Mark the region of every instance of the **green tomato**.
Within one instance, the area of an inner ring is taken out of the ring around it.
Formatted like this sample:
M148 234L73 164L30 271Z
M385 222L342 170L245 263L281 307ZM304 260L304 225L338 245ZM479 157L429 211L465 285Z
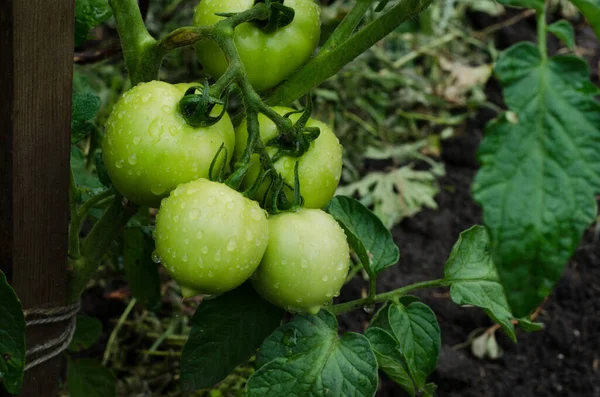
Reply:
M236 288L250 278L260 263L268 243L268 222L265 211L256 203L224 184L201 179L178 186L162 203L157 216L155 233L156 245L156 252L168 273L187 291L194 291L184 295L203 294L220 294Z
M317 127L321 130L319 137L311 143L310 147L304 155L299 158L284 156L279 159L274 165L276 169L283 177L287 184L294 187L294 172L295 162L299 162L299 171L300 191L305 201L304 206L308 208L324 208L334 195L341 177L343 164L342 155L342 148L338 139L329 126L317 120L310 119L306 127ZM233 159L239 159L242 155L247 144L247 123L245 119L236 129L236 145ZM264 115L260 114L259 119L261 141L266 142L277 136L278 131L274 123ZM248 187L258 176L260 171L260 163L258 155L253 155L252 160L253 164L244 181L244 186ZM256 197L258 201L262 200L269 185L268 179L260 188ZM292 109L281 107L274 107L275 112L283 115L292 111ZM266 150L272 158L277 152L277 148L270 147ZM294 122L300 118L301 114L294 114L289 117ZM285 189L289 199L294 198L291 190Z
M267 33L252 23L245 23L236 27L234 37L236 46L250 82L257 91L265 90L275 86L288 77L308 60L314 51L319 41L320 33L320 7L312 0L285 0L284 5L291 7L295 10L295 17L290 24L271 33ZM254 4L255 0L202 0L196 8L193 23L197 26L211 26L224 18L214 14L216 13L241 12L250 9ZM196 43L196 53L200 62L208 73L216 78L220 77L226 70L228 63L222 51L213 41L206 40Z
M338 296L347 276L350 253L345 234L333 217L321 210L311 209L302 209L294 213L283 213L269 218L269 242L260 266L252 278L253 286L262 297L275 305L292 312L307 312L313 314L317 314L322 305L330 301L334 296Z
M158 207L161 200L180 184L200 178L208 178L210 164L223 143L230 154L234 148L235 133L231 122L227 114L216 124L207 128L199 128L188 125L178 110L178 104L187 89L195 84L181 84L173 85L158 81L140 84L125 93L115 105L106 124L106 131L102 146L106 167L114 185L119 192L138 205L153 207ZM215 107L212 114L217 115L221 112L222 107ZM223 163L223 157L216 164L217 168Z

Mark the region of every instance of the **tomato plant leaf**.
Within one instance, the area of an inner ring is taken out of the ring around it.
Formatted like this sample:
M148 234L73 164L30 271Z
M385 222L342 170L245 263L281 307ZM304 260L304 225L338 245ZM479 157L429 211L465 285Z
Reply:
M257 366L262 366L248 379L247 388L247 397L314 396L344 397L350 395L357 397L373 397L377 389L378 379L376 357L367 338L363 335L355 333L346 333L342 338L338 336L337 321L334 315L322 309L317 316L295 316L292 320L275 331L262 345L257 356Z
M510 6L530 8L534 9L538 11L542 11L545 6L545 0L498 0L499 3Z
M94 119L100 108L101 102L99 97L92 92L84 92L80 93L74 93L72 97L72 108L71 131L71 142L76 143L82 139L94 129L94 124L90 120Z
M112 12L108 0L76 0L75 5L75 46L79 46L83 44L87 41L88 34L91 29L105 21L112 15Z
M600 37L600 0L570 0L581 12L586 18L594 30L599 39Z
M123 263L126 279L135 298L151 310L157 310L161 304L160 278L158 270L158 266L152 259L152 254L154 250L154 243L151 237L144 233L142 228L126 228L123 232Z
M511 312L502 286L499 280L492 258L492 251L487 230L481 226L475 226L463 232L452 250L444 268L445 280L450 283L450 294L453 301L459 305L473 305L483 309L496 322L500 324L509 337L516 342L515 328L511 321L514 317Z
M103 328L101 321L94 317L83 315L78 315L76 319L76 329L72 340L68 348L69 352L79 352L88 348L94 344L101 336Z
M67 365L67 379L68 389L70 397L116 397L116 379L112 372L98 361L94 359L85 359L73 360L69 359Z
M398 262L399 258L399 250L397 246L394 242L391 234L378 217L374 214L366 207L356 200L352 198L344 196L336 196L331 200L326 209L336 220L342 227L346 233L348 241L360 259L368 274L373 278L382 271Z
M280 324L283 314L282 310L261 299L249 284L244 285L232 291L212 299L205 299L199 307L191 320L192 326L191 333L183 351L181 363L182 367L182 386L184 390L189 391L210 387L224 379L228 375L238 366L246 362L255 352L260 345Z
M410 373L419 390L424 390L426 378L430 374L435 370L439 356L441 347L441 342L440 329L434 313L428 306L420 302L415 302L406 307L396 304L390 306L388 312L388 320L394 336L398 341L400 345L400 349L406 361Z
M589 66L583 59L573 56L558 56L545 60L533 43L520 43L504 52L498 60L495 71L503 87L506 102L511 111L488 124L478 155L482 166L473 185L474 198L483 206L484 218L492 242L494 262L513 314L518 317L527 316L550 292L577 246L584 232L596 217L597 209L594 194L600 190L600 103L593 96L597 92L589 78Z
M383 329L375 327L371 327L364 333L371 344L376 356L379 368L391 379L398 384L411 396L415 397L415 388L414 383L409 374L407 365L403 356L399 349L399 343L392 335Z
M575 50L575 32L573 27L571 23L565 20L560 20L548 26L548 31L554 34L558 38L565 43L570 50Z
M23 378L25 363L25 347L26 327L23 313L21 303L12 287L8 283L6 277L2 271L0 271L0 384L4 385L7 391L12 394L19 394L21 389Z

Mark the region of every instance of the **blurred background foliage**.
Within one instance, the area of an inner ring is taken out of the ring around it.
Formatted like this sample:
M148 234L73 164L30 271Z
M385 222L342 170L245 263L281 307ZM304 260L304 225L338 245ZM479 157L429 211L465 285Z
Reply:
M315 90L315 117L331 124L344 147L345 168L339 193L356 197L371 207L389 228L425 208L436 208L435 196L440 190L439 180L445 173L441 150L442 140L466 134L469 121L475 119L483 109L496 113L502 110L486 98L486 89L498 51L494 41L495 33L530 16L530 11L507 11L493 0L438 0L425 13L405 24ZM99 342L82 354L101 358L117 375L119 397L180 396L178 371L180 355L189 331L187 324L200 300L182 300L178 287L161 271L160 276L161 301L154 311L140 308L123 279L128 260L126 242L120 241L114 248L89 292L84 297L84 307L102 320L105 333ZM113 19L92 31L91 39L82 47L76 49L74 93L93 92L101 98L101 106L90 138L80 142L72 152L77 181L93 189L101 189L93 176L104 124L113 105L122 93L130 88ZM153 0L140 3L149 30L156 38L176 28L190 24L197 0ZM164 63L161 79L172 82L202 81L205 77L192 49L186 48L171 54ZM243 365L213 390L199 391L192 396L242 396L245 380L252 372L251 365ZM350 9L354 1L324 1L322 7L323 41ZM576 22L581 18L566 0L553 0L551 6L553 13ZM477 30L474 21L483 16L491 16L496 23ZM143 211L133 221L146 226L153 211ZM151 253L151 244L140 249L147 258ZM369 12L364 23L377 17L377 13ZM151 228L141 228L147 238L151 235Z

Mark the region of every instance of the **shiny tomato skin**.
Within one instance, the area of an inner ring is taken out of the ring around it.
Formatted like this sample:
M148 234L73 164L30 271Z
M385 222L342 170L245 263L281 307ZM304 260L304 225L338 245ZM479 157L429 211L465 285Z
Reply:
M309 208L324 208L334 195L341 177L343 164L342 153L342 147L332 129L326 124L314 119L310 119L306 127L317 127L321 130L319 137L312 142L307 152L300 158L284 156L273 164L289 186L294 186L294 171L295 163L299 161L299 169L300 191L304 199L304 207ZM236 129L236 142L234 160L241 157L246 146L248 132L245 118ZM261 141L266 142L277 136L278 132L273 122L261 113L259 120ZM244 187L248 187L258 176L260 168L258 155L254 155L252 159L253 165L244 181ZM259 190L255 198L261 202L269 185L267 180ZM273 107L276 112L283 115L292 111L292 109L283 107ZM271 157L277 152L276 148L268 147L267 151ZM301 115L295 114L290 116L292 121L296 122ZM289 199L293 198L292 190L285 189Z
M156 251L167 272L187 291L194 291L184 295L207 294L221 294L237 287L247 280L257 268L265 251L268 241L268 222L266 214L255 201L249 199L224 184L200 179L178 186L162 203L157 216L155 233Z
M188 125L178 110L178 104L187 88L197 84L181 84L173 85L158 81L139 84L124 94L115 105L106 124L105 136L102 144L105 165L114 185L119 192L139 206L158 207L160 203L178 184L187 182L200 178L208 178L210 163L223 143L231 154L235 144L235 136L232 124L227 114L216 125L206 128L198 128ZM218 114L223 108L214 108L213 114Z
M245 23L238 26L235 30L235 43L250 82L256 90L260 91L272 88L288 77L308 60L314 51L319 41L320 35L320 7L312 0L285 0L284 5L291 7L295 10L295 18L290 24L271 33L266 33L257 26L251 23ZM202 0L196 7L194 17L194 26L211 26L224 18L214 14L225 12L240 12L250 9L254 4L254 0ZM220 77L225 71L228 65L222 50L212 41L207 40L196 43L196 53L200 62L208 73L215 78Z
M322 306L337 296L345 281L348 271L350 253L344 232L331 215L316 209L301 209L296 212L290 212L272 216L269 220L269 242L261 264L252 278L253 286L261 296L275 305L295 313L317 313Z

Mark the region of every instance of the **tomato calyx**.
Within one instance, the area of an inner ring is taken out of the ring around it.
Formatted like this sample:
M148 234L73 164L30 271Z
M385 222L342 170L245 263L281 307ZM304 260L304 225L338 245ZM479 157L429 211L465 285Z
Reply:
M293 20L295 16L295 11L293 8L283 5L285 0L256 0L254 4L265 3L270 11L269 19L261 20L254 20L253 23L267 33L271 33L290 24Z
M299 158L307 152L312 142L320 136L320 129L316 127L305 127L312 113L313 107L311 94L308 94L306 108L302 111L289 112L283 116L288 119L290 116L297 113L302 113L302 115L290 130L282 131L275 137L266 143L266 147L276 147L279 149L272 158L273 163L285 156Z
M187 90L179 103L179 110L188 125L195 127L209 127L216 124L222 119L226 112L228 101L229 92L224 93L224 99L215 98L210 95L210 87L207 79L203 87L197 86L191 87ZM222 105L222 112L216 116L212 116L211 113L215 106Z

